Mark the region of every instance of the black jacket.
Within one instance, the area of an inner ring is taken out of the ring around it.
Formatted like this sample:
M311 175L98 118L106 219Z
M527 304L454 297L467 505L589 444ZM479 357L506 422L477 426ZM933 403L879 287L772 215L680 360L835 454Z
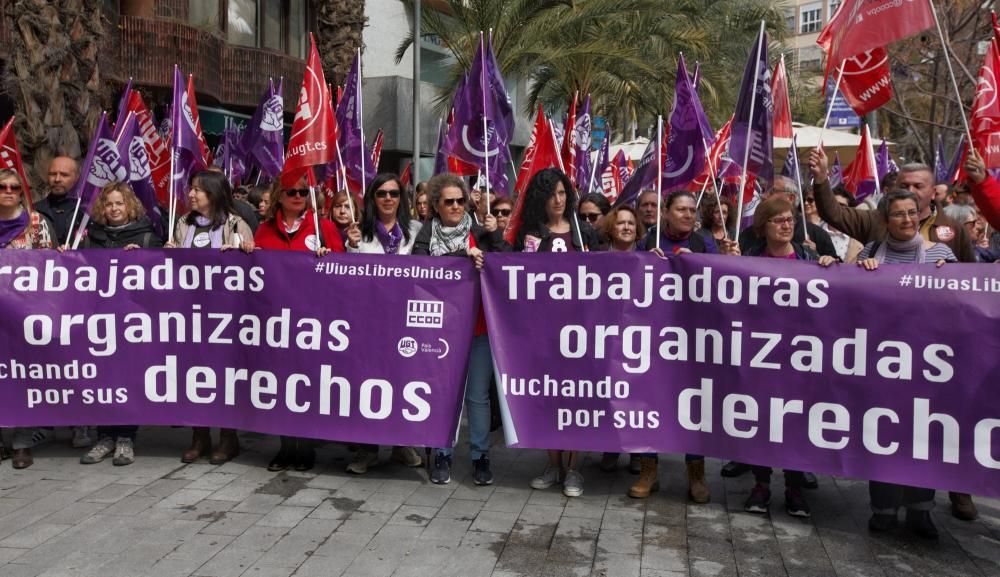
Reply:
M585 249L589 251L602 251L603 247L597 234L587 222L580 222L579 236L577 233L576 222L570 219L570 229L573 246L578 253ZM524 252L524 239L528 234L541 239L536 252L551 252L552 244L552 235L547 226L539 224L537 228L530 230L522 228L515 241L514 252ZM580 246L581 236L584 246Z
M476 247L485 252L510 252L511 246L503 240L502 233L498 230L491 233L481 226L473 223L469 232L474 239ZM415 239L411 255L430 255L430 244L432 232L432 220L423 224ZM444 256L456 256L465 257L466 253L464 249L450 253Z
M821 256L831 256L835 258L839 258L829 234L819 226L811 223L807 223L808 227L809 238L816 244L816 253ZM740 233L739 242L741 254L746 255L751 252L756 251L762 252L767 240L757 236L749 226ZM797 216L792 239L794 243L803 243L805 238L803 230L801 217Z
M802 244L793 240L792 243L793 248L796 255L799 260L810 261L816 261L820 258L817 254ZM756 243L749 247L749 251L747 253L743 253L743 256L751 256L758 257L763 256L766 248L766 241L763 243Z
M54 233L60 245L65 245L69 231L70 223L77 204L77 198L73 197L68 194L58 196L50 194L45 198L33 204L33 209L47 218L53 226ZM75 223L73 227L75 231L82 220L87 207L81 206L76 212Z
M80 248L84 249L93 248L123 248L128 245L135 244L143 248L158 248L163 246L163 240L157 236L148 217L144 216L140 219L129 223L121 227L110 227L92 222L88 227L86 237L81 241Z

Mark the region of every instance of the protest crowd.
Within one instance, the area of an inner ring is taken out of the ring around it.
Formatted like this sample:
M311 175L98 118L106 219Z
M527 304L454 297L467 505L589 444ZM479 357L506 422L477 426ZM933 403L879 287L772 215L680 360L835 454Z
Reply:
M272 171L266 184L239 185L231 165L213 166L203 157L187 166L182 188L164 198L147 179L144 190L128 179L113 179L97 187L85 177L95 160L56 156L49 165L43 198L33 204L24 174L14 167L0 170L0 250L122 250L301 251L323 258L332 253L445 257L469 260L480 270L492 253L651 252L665 259L683 259L689 253L801 261L801 267L858 267L870 272L894 264L997 263L1000 256L1000 185L974 146L969 148L955 184L940 168L912 162L898 167L887 156L863 181L845 182L821 147L812 150L800 176L798 158L787 161L782 175L767 177L771 160L716 179L725 163L738 163L746 146L729 137L728 147L712 145L687 174L656 182L655 157L666 156L665 168L671 168L671 143L687 136L671 133L669 143L656 138L632 175L599 152L596 166L590 166L589 147L571 152L574 127L566 129L563 151L540 111L532 143L510 197L496 174L476 179L481 170L468 171L460 154L446 155L434 176L411 187L408 174L376 173L373 159L364 154L336 162L291 138L283 167ZM489 328L480 309L469 356L464 400L474 484L492 485L494 476L489 456L491 432L499 428ZM870 485L871 531L888 531L899 525L898 509L905 509L905 526L917 536L936 539L938 533L930 515L936 490L874 481ZM140 424L89 427L81 423L71 435L83 465L110 460L125 467L141 455ZM530 483L534 490L560 489L568 498L583 495L587 474L580 451L549 449L547 465ZM238 430L195 427L188 447L177 447L181 462L226 463L241 454ZM449 484L454 447L393 446L389 458L411 467L427 466L431 483ZM745 511L766 514L771 503L773 470L767 463L726 463L722 476L753 475L752 488ZM306 471L315 467L317 439L284 436L267 469ZM31 467L36 457L45 458L44 443L51 429L22 427L12 430L13 445L2 452L16 470ZM657 453L629 454L628 469L635 477L627 495L647 499L661 488ZM723 141L704 127L696 93L681 58L674 115L692 114L696 138L709 144ZM811 517L806 491L818 487L814 472L784 470L784 510L793 517ZM711 501L704 455L686 454L688 498L697 505ZM358 92L360 73L355 69L336 113L346 158L355 117L350 94ZM379 464L384 446L353 443L348 472L360 476ZM199 134L183 135L191 123L177 116L171 146L181 146L180 157L200 152ZM952 515L972 521L978 514L971 495L951 492ZM751 105L749 114L731 121L734 127L741 121L771 138L776 120L768 116L762 129ZM621 455L605 452L598 461L601 472L616 472ZM472 71L474 79L492 61L490 50L481 50ZM192 93L175 80L175 94L192 99ZM494 137L511 130L499 121ZM137 122L131 111L119 123ZM333 105L322 106L333 123ZM691 112L680 110L683 102L694 104ZM441 138L447 149L450 133Z

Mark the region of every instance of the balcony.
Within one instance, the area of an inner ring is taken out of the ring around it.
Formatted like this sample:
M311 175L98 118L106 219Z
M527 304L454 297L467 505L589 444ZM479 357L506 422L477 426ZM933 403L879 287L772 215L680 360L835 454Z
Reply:
M180 65L184 74L194 74L197 92L229 105L251 107L255 106L269 78L285 77L284 96L286 102L297 102L299 85L305 69L305 61L277 52L227 44L216 32L192 26L176 20L127 16L121 16L119 20L119 73L123 82L129 75L137 85L156 87L170 87L172 83L172 69L175 63Z

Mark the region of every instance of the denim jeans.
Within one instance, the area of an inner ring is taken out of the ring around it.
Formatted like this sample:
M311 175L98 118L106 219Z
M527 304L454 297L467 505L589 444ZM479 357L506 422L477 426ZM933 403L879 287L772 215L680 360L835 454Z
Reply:
M474 337L472 342L469 361L469 366L465 390L465 404L468 415L471 459L474 461L487 454L489 449L489 435L491 419L489 392L493 376L493 360L488 335L484 334ZM438 448L437 452L451 456L453 448Z

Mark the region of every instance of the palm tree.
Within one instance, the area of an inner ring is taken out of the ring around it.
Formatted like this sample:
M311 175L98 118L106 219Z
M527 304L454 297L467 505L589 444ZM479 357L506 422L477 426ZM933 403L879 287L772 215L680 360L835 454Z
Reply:
M438 35L454 54L455 63L449 72L452 83L438 95L438 107L443 110L450 104L460 77L469 66L481 30L492 30L497 59L503 74L527 79L530 85L523 112L530 114L540 104L552 113L562 109L575 92L591 94L593 111L626 125L666 112L672 97L678 54L683 52L689 62L704 61L702 91L705 107L717 122L730 115L738 85L749 47L763 19L774 40L782 40L785 28L780 3L769 0L505 0L447 0L448 14L432 10L422 10L422 25L425 31ZM403 40L396 52L399 61L413 42L412 35Z
M364 0L312 0L312 6L316 15L318 51L321 57L326 78L337 86L344 82L353 62L356 49L362 46L363 30L366 21Z
M99 48L105 33L101 0L64 0L60 2L41 0L18 0L7 4L7 25L13 32L15 40L9 46L10 56L5 79L6 91L17 104L16 128L27 174L33 185L41 182L52 156L63 154L79 158L82 151L80 136L92 134L102 111Z

